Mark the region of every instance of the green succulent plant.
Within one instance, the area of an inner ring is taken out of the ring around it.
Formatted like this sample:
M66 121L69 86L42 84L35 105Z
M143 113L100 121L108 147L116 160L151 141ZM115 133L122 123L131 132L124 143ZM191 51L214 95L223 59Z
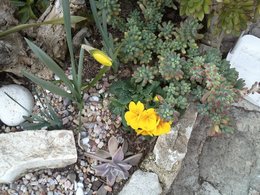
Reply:
M107 22L110 22L111 19L118 16L120 14L121 10L120 5L118 0L98 0L97 2L96 0L96 5L99 10L103 10L98 14L102 15L102 11L105 11L106 12L106 16Z
M139 66L135 72L134 71L133 78L134 78L136 83L141 83L142 86L144 86L148 83L152 83L154 78L158 71L156 67L151 67L143 65L140 68Z
M127 152L128 148L128 145L126 141L125 141L120 145L117 139L113 136L109 139L108 144L108 151L100 150L96 151L95 153L91 153L87 152L86 155L91 158L95 159L103 163L96 166L94 166L95 172L96 170L96 175L104 177L106 177L108 185L113 186L117 179L118 180L126 179L130 176L128 171L134 166L138 164L142 156L141 152L140 154L131 155L131 153Z
M219 1L209 0L180 0L180 15L192 16L199 19L201 22L205 17L205 15L208 15L208 25L212 26L214 32L218 34L222 32L229 34L239 34L242 30L246 29L248 23L253 21L257 17L259 17L260 3L258 0L245 0L247 1L239 0L223 0Z
M166 1L149 1L143 0L138 2L141 11L136 10L132 12L126 20L124 36L121 41L123 45L119 54L120 59L125 63L140 65L133 69L132 78L125 81L118 81L111 86L113 97L111 103L112 112L120 115L124 120L124 115L126 108L130 101L138 102L139 101L144 102L147 108L151 107L154 108L161 118L166 121L177 121L179 116L187 107L190 101L197 103L200 112L206 115L211 119L213 124L225 129L225 125L231 130L228 124L222 124L221 121L227 117L227 111L231 105L238 100L238 90L243 87L243 81L238 80L238 74L230 65L226 60L222 60L221 53L215 49L210 49L203 53L201 52L196 42L204 36L198 32L204 27L195 19L191 17L187 18L179 24L174 24L169 20L165 19L165 15ZM211 1L203 1L191 0L189 6L195 3L196 5L206 5L205 9L211 8ZM153 22L150 14L156 11L157 16ZM158 102L153 100L155 96L160 97ZM202 11L198 8L195 8L196 12ZM184 0L183 5L189 1Z
M172 38L173 36L174 28L174 24L170 21L166 22L168 23L164 22L160 25L159 24L158 29L160 33L158 35L159 38L163 38L167 40Z
M213 0L180 0L180 15L186 15L190 16L191 15L199 19L199 20L203 20L205 14L209 14L211 9L212 1Z
M228 34L232 33L239 34L242 30L247 28L247 26L248 22L253 20L254 15L255 11L255 0L249 0L245 1L237 0L229 1L231 0L224 0L219 6L218 12L219 16L217 26L222 29L222 30Z

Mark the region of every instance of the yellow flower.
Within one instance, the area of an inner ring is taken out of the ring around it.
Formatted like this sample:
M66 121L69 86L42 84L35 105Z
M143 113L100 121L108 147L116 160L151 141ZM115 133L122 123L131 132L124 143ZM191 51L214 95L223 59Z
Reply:
M157 95L156 95L153 100L156 102L159 102L159 99Z
M105 66L112 66L112 59L105 54L105 53L100 50L96 49L92 50L90 52L94 59L101 64Z
M142 113L140 117L139 124L140 128L142 129L149 130L147 131L155 129L157 124L157 116L155 110L153 108L149 108L151 109L148 109L143 112Z
M169 131L170 133L171 126L171 122L166 122L160 119L159 118L159 122L156 128L153 132L153 135L157 136L168 133Z
M89 52L96 61L105 66L112 66L112 59L108 56L102 51L92 47L92 46L84 44L83 43L82 48Z
M137 135L141 135L148 136L146 135L153 136L152 131L149 131L141 129L135 129L135 130L137 134Z
M130 102L129 105L129 112L128 110L125 114L125 119L127 123L127 125L131 126L134 129L138 129L139 127L139 119L144 110L144 106L139 100L136 105L134 102Z

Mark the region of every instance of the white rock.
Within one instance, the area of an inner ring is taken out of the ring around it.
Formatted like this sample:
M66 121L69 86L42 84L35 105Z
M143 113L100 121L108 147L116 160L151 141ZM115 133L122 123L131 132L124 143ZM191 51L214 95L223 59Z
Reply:
M173 168L176 163L181 163L185 156L187 151L188 142L194 125L197 118L197 110L196 110L194 105L190 105L187 109L185 113L180 120L172 129L170 133L159 136L154 147L153 154L154 152L155 157L155 161L157 165L161 168L166 170L167 171L172 171Z
M89 137L86 137L81 140L83 145L88 145L89 143Z
M77 154L73 132L66 130L56 130L52 131L40 130L35 131L26 131L13 133L1 134L0 135L0 183L10 183L23 174L27 171L32 170L36 170L50 168L57 168L64 167L71 164L75 163L77 160Z
M83 190L84 186L83 183L79 182L75 184L77 185L77 187L76 191L76 195L84 195L84 191Z
M99 101L99 97L95 96L91 96L89 99L89 101L98 102Z
M11 84L12 85L7 85L0 88L0 118L2 122L9 126L15 126L25 121L26 120L22 117L25 116L29 116L32 111L33 107L33 97L29 90L19 85ZM18 102L29 111L29 113L23 108L9 97L5 94L6 93L16 100Z
M260 39L252 35L245 35L239 39L236 45L232 51L228 54L227 59L230 63L239 73L239 77L245 80L246 86L246 87L251 88L252 85L256 82L260 82L260 60L259 56L260 50ZM260 107L260 94L254 93L256 94L251 94L245 97L247 100L256 105Z
M135 171L131 178L119 194L120 195L160 195L162 191L162 189L158 179L158 177L155 173L149 172L144 172L140 170L136 170L138 171Z

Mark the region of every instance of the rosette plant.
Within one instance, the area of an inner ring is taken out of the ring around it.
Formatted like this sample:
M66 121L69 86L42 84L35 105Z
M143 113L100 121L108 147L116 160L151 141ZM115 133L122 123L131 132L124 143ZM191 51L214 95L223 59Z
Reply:
M108 144L108 151L102 150L98 150L94 153L91 153L87 152L86 155L91 158L95 159L102 162L102 163L98 165L93 167L95 169L96 175L104 177L106 177L108 185L113 186L116 180L120 180L129 178L129 173L128 171L134 166L138 164L142 156L142 153L137 154L133 155L132 156L130 152L127 152L128 148L128 143L124 140L121 146L117 139L113 136L109 139Z

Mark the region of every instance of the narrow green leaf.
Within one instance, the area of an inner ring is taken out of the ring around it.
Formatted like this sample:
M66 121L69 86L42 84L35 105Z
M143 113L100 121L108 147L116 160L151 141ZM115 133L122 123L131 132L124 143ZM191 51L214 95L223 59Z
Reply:
M30 73L23 71L23 75L35 83L48 90L53 93L61 96L66 97L70 99L74 99L73 98L72 94L69 93L57 86L48 81L43 80L35 76Z
M66 34L66 38L69 51L71 60L72 73L73 79L75 86L77 83L76 67L75 63L73 47L72 43L71 26L70 9L70 5L69 0L64 0L62 1L63 15L64 19L64 23Z
M11 4L17 7L21 7L26 5L26 3L21 1L10 0Z
M33 123L25 122L21 124L21 126L23 129L30 130L40 130L44 127L48 127L49 126L48 122L44 121L45 122Z
M18 25L7 30L2 32L0 32L0 38L9 34L20 31L21 30L28 28L42 25L55 24L64 24L64 18L62 17L63 18L59 18L46 21L38 23L22 24ZM71 23L73 24L86 20L86 18L79 16L71 16Z
M73 94L75 94L76 93L72 83L71 82L65 74L64 72L56 62L51 58L42 50L32 42L29 40L25 38L26 41L29 46L34 53L40 60L42 62L51 70L67 85Z
M81 91L82 79L83 62L84 56L84 50L81 46L80 53L78 67L78 80L77 82L78 90Z

